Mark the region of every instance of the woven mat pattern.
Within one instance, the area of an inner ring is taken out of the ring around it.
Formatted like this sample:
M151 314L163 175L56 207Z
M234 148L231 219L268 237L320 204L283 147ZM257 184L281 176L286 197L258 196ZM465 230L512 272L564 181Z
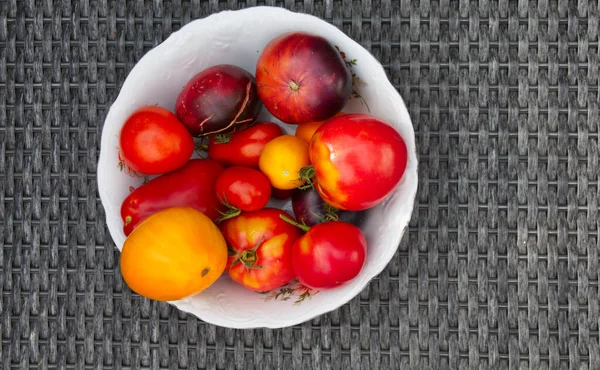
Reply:
M0 369L53 368L116 368L455 369L462 368L600 369L598 274L599 66L598 1L568 1L342 0L229 1L137 0L3 0L0 9ZM171 307L133 295L120 276L117 252L106 229L95 176L104 117L126 76L137 60L184 24L217 11L268 4L313 14L339 27L378 57L408 105L418 136L420 187L410 228L388 268L354 300L335 311L296 327L277 330L230 330L206 324Z

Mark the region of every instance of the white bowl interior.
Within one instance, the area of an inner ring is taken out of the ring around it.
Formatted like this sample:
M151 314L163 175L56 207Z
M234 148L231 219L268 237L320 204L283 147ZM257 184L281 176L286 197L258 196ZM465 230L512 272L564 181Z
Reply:
M225 11L188 24L144 56L132 70L110 110L104 124L98 172L99 193L106 212L108 228L117 247L120 251L125 240L120 212L121 203L129 193L129 186L139 187L143 180L122 172L118 166L118 137L123 123L134 110L145 105L159 105L173 111L176 98L182 88L192 76L209 66L223 63L234 64L254 74L257 59L264 46L277 35L292 31L303 31L321 35L345 52L348 59L358 59L353 71L369 85L360 88L361 94L368 104L371 114L392 124L406 141L409 157L405 175L391 197L370 211L366 222L362 228L368 241L368 255L364 268L354 280L337 288L323 291L297 305L294 299L284 301L273 299L265 301L265 296L248 290L233 282L225 275L209 288L196 296L171 303L209 323L232 328L268 327L273 328L294 325L335 309L353 298L376 276L384 269L393 256L411 216L418 182L414 132L408 112L400 96L388 80L379 62L367 51L335 27L315 17L270 7L255 7L238 11ZM366 107L357 99L351 99L343 111L368 113ZM273 118L264 107L258 119L278 122L288 133L294 133L295 126L284 124ZM289 211L291 207L288 201L271 203Z

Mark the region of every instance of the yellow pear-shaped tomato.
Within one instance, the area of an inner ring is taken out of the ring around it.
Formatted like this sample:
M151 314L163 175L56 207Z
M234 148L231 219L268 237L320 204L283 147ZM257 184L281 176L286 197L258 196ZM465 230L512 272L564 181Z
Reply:
M120 268L125 281L133 291L148 298L160 301L178 300L201 292L215 282L224 272L228 256L226 242L218 227L203 213L190 207L171 207L153 214L140 224L125 241L120 258Z

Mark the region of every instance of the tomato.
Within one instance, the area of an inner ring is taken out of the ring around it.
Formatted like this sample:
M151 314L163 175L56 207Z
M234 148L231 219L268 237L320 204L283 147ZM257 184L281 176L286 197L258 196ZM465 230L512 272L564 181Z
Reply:
M163 209L178 206L190 206L206 214L211 220L216 220L226 209L220 202L216 194L215 187L217 178L224 170L223 166L216 161L203 159L193 159L180 169L160 176L137 188L126 197L121 207L121 216L124 223L124 232L127 236L147 217Z
M322 198L328 203L338 209L353 211L368 209L380 203L388 197L401 180L407 165L407 148L403 139L395 129L384 121L366 114L346 114L329 120L318 129L313 136L309 148L310 158L316 176L316 188Z
M256 211L265 207L270 200L271 192L271 186L267 177L262 173L257 170L251 168L236 166L227 168L217 179L216 184L216 193L221 201L232 210L228 214L222 217L230 218L239 215L241 211Z
M260 169L269 179L273 187L283 190L295 189L299 184L300 171L303 167L308 166L310 162L307 143L298 137L290 135L282 135L272 140L266 144L260 157L259 164Z
M276 123L270 122L257 122L252 126L243 130L237 131L228 135L216 135L209 137L208 152L208 157L221 163L225 166L241 166L259 169L259 158L262 151L267 142L283 134L282 130Z
M297 225L308 231L294 243L292 255L294 272L301 284L313 289L323 289L335 287L355 278L359 273L364 265L367 251L367 245L365 237L358 227L342 221L329 221L310 227L302 225Z
M226 243L217 226L204 214L191 207L171 207L158 212L147 218L125 241L120 257L120 269L125 281L134 292L151 299L162 301L178 300L199 293L214 283L224 272L228 254Z
M159 106L146 106L135 111L126 121L120 132L120 159L132 169L142 174L152 175L166 173L182 167L190 158L194 150L194 142L192 136L172 112Z
M292 197L292 207L294 215L299 222L308 226L313 226L319 223L338 220L350 223L354 225L359 226L363 223L366 215L364 211L352 212L339 210L325 202L314 188L306 189L294 189Z
M273 208L265 208L259 211L243 213L239 216L224 221L220 226L222 232L231 250L226 269L231 279L249 289L261 292L278 288L288 283L295 277L292 265L292 247L294 243L303 233L300 229L283 220L280 216L288 214L283 211Z
M299 137L308 143L310 143L312 137L315 131L328 120L324 120L322 121L317 121L301 124L296 127L295 136ZM339 112L333 117L336 117L344 114L343 112Z

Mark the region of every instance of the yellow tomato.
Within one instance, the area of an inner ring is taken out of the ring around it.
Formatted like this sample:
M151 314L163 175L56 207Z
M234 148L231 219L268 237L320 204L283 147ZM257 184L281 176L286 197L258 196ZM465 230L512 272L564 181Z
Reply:
M205 214L190 207L171 207L158 212L149 217L136 228L125 241L120 258L120 268L125 281L133 291L148 298L160 301L178 300L199 293L214 283L224 272L228 256L226 241L218 228Z
M314 133L320 126L324 124L327 120L317 121L300 124L298 124L295 132L295 136L299 137L308 143L310 142ZM336 117L344 114L343 112L339 112L333 117Z
M259 168L269 179L273 187L282 190L286 190L293 189L300 185L299 178L300 178L299 171L304 167L310 165L308 149L308 144L304 140L292 135L282 135L268 142L263 149L259 161Z

